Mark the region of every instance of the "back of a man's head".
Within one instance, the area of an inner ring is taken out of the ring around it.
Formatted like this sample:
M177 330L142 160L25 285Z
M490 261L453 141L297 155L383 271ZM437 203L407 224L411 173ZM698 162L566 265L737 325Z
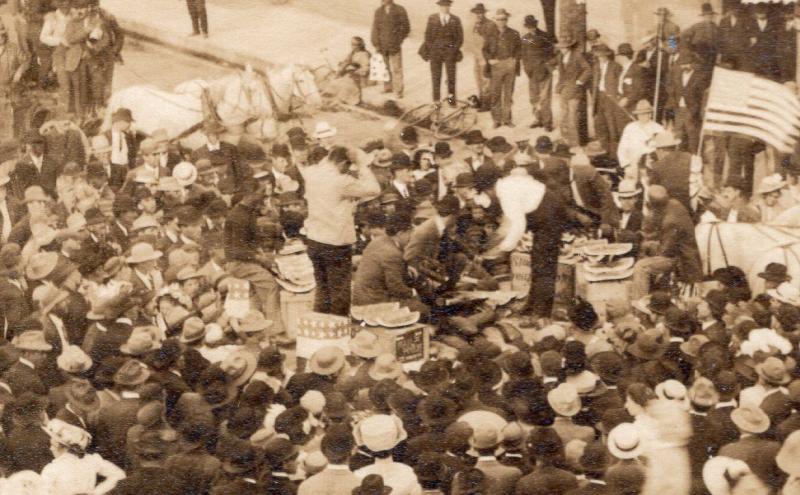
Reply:
M662 208L666 206L670 198L668 191L663 186L659 185L652 185L648 190L648 201L653 208L657 209Z
M321 450L323 454L328 460L330 464L346 464L354 447L354 439L350 427L346 425L332 425L322 439L321 444Z

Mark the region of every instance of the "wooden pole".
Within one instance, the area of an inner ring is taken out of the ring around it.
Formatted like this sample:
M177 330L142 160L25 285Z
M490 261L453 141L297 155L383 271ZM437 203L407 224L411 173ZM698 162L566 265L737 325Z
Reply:
M796 82L800 87L800 2L795 3L794 14L794 26L796 42L796 64L795 68L796 72L795 77Z

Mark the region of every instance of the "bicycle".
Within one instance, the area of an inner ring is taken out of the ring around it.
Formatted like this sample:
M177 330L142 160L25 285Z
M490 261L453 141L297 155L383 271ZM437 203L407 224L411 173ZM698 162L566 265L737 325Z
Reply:
M453 106L446 100L421 105L408 111L401 116L400 120L412 126L430 129L435 138L441 140L447 140L459 137L473 128L477 121L477 115L478 101L476 97L472 96L466 101L456 100ZM447 112L447 108L452 108L451 112Z

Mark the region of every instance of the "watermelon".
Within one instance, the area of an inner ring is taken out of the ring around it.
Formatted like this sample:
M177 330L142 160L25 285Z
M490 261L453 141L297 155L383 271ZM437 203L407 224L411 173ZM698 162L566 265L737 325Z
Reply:
M385 314L378 317L377 322L381 326L389 328L397 328L411 325L419 321L420 316L420 312L411 312L407 313L403 312L404 313L397 313Z

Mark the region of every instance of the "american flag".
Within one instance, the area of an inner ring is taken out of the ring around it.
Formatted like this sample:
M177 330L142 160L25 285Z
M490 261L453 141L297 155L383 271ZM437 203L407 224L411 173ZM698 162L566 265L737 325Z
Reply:
M705 114L704 131L709 132L736 133L756 138L776 148L780 152L789 154L793 151L800 132L800 101L791 89L781 84L744 72L730 70L717 67L714 71Z

